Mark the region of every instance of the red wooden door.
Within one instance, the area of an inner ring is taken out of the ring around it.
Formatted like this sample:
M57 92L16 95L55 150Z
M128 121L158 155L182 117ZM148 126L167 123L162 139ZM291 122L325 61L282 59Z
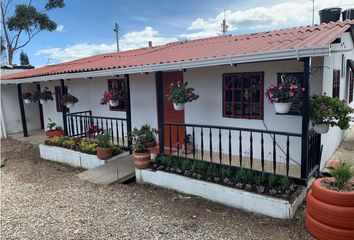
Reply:
M164 121L166 122L179 123L184 124L185 122L184 114L184 110L180 111L176 111L173 106L173 103L169 101L167 97L169 93L170 89L169 87L171 83L175 84L179 81L183 84L183 72L179 71L177 72L163 72L163 81L164 111ZM171 128L171 132L169 126L165 126L165 135L164 133L165 139L165 148L169 148L171 144L174 149L179 142L179 146L182 147L185 136L184 127L178 127L178 140L177 137L177 127L173 126ZM170 131L171 133L171 139L170 136Z

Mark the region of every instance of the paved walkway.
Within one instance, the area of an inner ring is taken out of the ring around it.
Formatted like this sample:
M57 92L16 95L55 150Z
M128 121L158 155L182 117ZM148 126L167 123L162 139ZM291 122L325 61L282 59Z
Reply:
M340 145L336 152L333 154L330 160L341 160L349 163L353 165L351 166L354 166L354 126L347 135L346 137Z

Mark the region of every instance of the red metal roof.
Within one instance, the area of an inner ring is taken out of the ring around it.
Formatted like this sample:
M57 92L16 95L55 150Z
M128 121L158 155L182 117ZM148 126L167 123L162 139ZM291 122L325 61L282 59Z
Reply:
M209 59L219 57L243 55L254 53L264 53L290 49L310 48L317 46L325 46L330 44L343 33L354 24L354 19L325 24L292 28L279 30L232 36L231 35L199 39L195 40L174 42L163 45L150 48L144 48L116 53L101 54L68 62L43 67L23 72L2 77L2 80L17 79L59 74L106 70L120 68L126 68L140 66L144 66L175 62L180 62L194 60Z

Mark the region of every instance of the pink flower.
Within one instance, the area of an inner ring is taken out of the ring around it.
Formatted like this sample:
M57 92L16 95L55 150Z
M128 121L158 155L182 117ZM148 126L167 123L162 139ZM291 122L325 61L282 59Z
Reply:
M291 91L289 94L290 97L293 97L294 95L293 91L292 93Z
M278 86L279 91L280 90L284 89L283 88L283 87L280 83Z
M274 100L275 102L279 102L279 98L275 98Z
M320 106L320 110L325 110L326 109L326 105L322 103Z
M275 85L274 87L274 84L270 84L269 87L269 89L274 89Z
M306 91L305 90L305 88L302 88L302 92Z

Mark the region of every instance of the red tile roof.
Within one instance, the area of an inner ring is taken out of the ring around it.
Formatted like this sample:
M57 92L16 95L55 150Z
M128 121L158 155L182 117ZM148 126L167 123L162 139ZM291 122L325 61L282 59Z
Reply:
M348 20L319 25L300 27L256 33L231 36L232 35L199 39L195 40L174 42L159 46L150 48L144 48L116 53L101 54L68 62L43 67L21 73L13 74L2 77L2 80L17 79L59 74L106 70L111 69L153 65L175 62L180 62L194 60L209 59L219 57L245 55L255 53L264 53L290 49L294 49L309 48L319 46L325 46L330 44L343 33L349 29L354 24L354 20Z

